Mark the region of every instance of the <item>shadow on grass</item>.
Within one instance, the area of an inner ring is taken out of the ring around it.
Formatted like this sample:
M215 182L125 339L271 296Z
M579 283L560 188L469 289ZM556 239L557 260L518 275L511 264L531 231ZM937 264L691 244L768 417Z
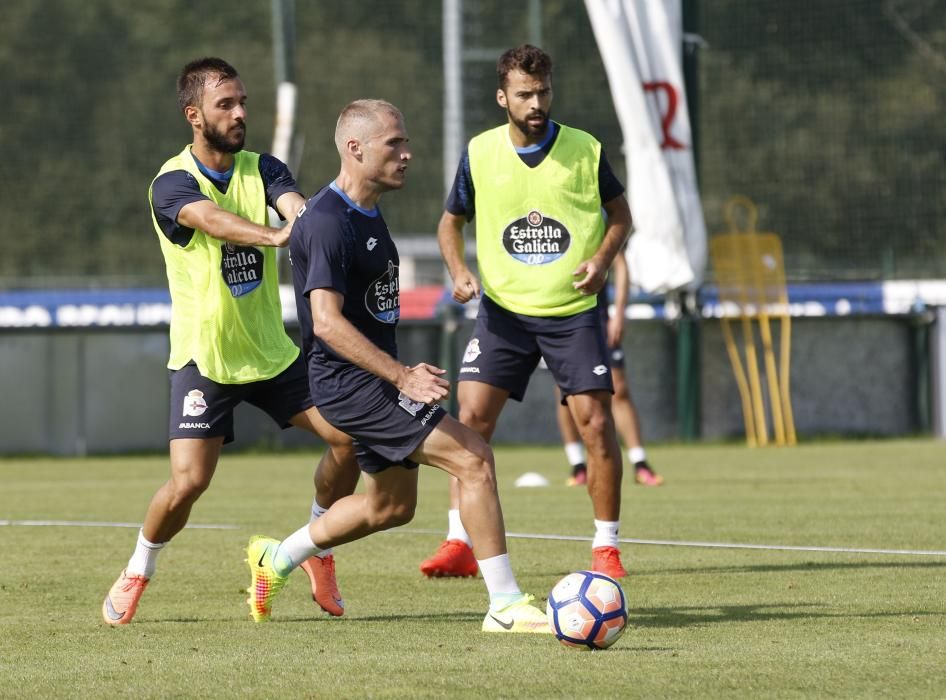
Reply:
M877 618L946 617L942 611L928 611L906 610L890 612L851 613L817 604L771 603L763 605L711 606L668 608L630 608L629 613L632 627L651 628L679 628L720 623L833 619L846 620L860 618L873 619Z
M660 569L650 569L639 572L632 572L631 576L672 575L717 574L762 573L772 573L797 571L804 572L837 571L871 569L946 569L946 560L933 562L929 561L871 561L849 562L798 562L787 564L736 565L732 566L697 566L682 568Z

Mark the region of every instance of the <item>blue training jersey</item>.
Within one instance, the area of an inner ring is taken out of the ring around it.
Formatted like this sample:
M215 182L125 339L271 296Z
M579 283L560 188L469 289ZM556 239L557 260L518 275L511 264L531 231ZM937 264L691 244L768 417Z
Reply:
M367 373L340 355L313 332L313 321L309 296L315 289L332 289L344 297L342 315L378 347L392 356L397 357L396 328L399 317L399 259L396 247L379 209L366 210L357 206L333 182L310 199L303 213L294 225L290 245L290 255L297 310L302 334L302 344L316 404L350 395L366 377Z

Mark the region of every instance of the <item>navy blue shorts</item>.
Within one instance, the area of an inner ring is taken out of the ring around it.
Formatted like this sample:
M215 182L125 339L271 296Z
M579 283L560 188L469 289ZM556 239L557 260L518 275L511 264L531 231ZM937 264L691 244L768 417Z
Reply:
M522 400L532 373L543 357L561 391L563 400L566 396L600 390L613 392L605 334L597 308L566 317L535 317L509 312L484 296L481 301L473 333L462 359L458 381L478 381L509 391L510 397L518 401Z
M178 370L169 370L170 389L169 438L211 438L223 436L225 444L234 441L233 412L235 407L244 401L263 410L282 428L289 428L291 418L313 406L306 377L305 366L300 355L290 366L274 378L243 384L220 384L202 376L193 361Z
M429 405L413 401L402 394L391 384L363 370L358 370L355 381L349 383L355 390L347 396L319 403L318 408L323 417L332 425L353 438L357 461L361 470L367 473L378 473L392 466L415 468L419 465L407 457L414 452L447 414L440 404ZM319 395L318 386L311 386L312 395Z

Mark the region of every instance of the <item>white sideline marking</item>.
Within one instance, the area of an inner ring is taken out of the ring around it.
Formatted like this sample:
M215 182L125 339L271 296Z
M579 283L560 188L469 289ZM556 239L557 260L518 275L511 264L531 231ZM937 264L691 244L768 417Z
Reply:
M854 553L946 557L946 551L894 549L827 547L815 546L802 546L704 542L694 541L673 541L642 539L620 538L617 542L630 544L685 547L764 550L840 553ZM591 541L593 537L548 534L507 532L506 536L510 538L573 541ZM443 530L398 529L388 531L394 533L443 535Z
M0 520L0 526L48 526L71 527L97 527L130 528L138 529L142 527L142 523L93 521L69 521L47 520ZM236 525L220 524L188 524L184 528L196 529L236 530L240 528Z
M626 538L619 538L618 543L645 545L708 548L839 553L846 553L946 557L946 551L924 550L804 546L701 542L697 541L674 541ZM140 528L142 523L93 521L21 520L0 520L0 526L40 526ZM591 541L593 537L532 533L522 533L506 532L508 538L567 541ZM443 530L395 528L386 532L404 534L442 535ZM227 524L189 524L184 527L192 529L239 530L239 526Z

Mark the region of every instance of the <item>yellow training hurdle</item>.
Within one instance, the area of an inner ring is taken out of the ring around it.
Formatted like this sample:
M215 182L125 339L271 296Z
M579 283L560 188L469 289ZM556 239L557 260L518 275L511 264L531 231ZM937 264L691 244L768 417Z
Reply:
M757 322L762 349L775 445L794 445L797 441L791 404L789 378L791 326L781 239L774 233L760 233L756 231L757 210L752 201L742 196L734 196L725 205L725 216L730 231L712 237L709 243L711 259L718 285L722 328L727 351L733 368L742 404L747 441L750 446L765 446L769 444L768 424L756 349L756 336L753 322ZM731 324L735 319L741 322L745 362L740 355ZM778 322L780 344L777 362L773 341L772 320Z

